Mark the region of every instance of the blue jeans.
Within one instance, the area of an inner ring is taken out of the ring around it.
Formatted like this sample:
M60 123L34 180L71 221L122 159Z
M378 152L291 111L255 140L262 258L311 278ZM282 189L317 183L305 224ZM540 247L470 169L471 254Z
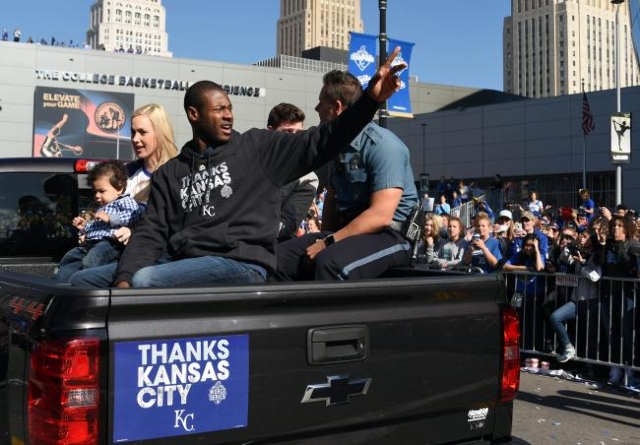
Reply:
M67 281L68 282L73 285L97 288L106 288L112 285L115 275L118 263L114 262L109 264L89 269L81 270L77 271L70 276Z
M61 260L56 275L57 282L68 282L71 276L80 270L93 268L105 265L118 260L121 254L121 250L113 243L107 240L100 240L102 241L93 242L85 246L79 246L72 249L65 254Z
M132 287L168 287L191 286L203 286L237 284L264 283L265 279L256 269L244 263L218 256L207 256L203 257L172 261L163 258L155 265L142 268L134 274L131 281ZM117 262L106 266L80 271L73 275L69 281L75 285L103 288L112 285L117 267Z
M576 304L572 301L568 301L568 302L556 309L550 316L550 323L554 330L563 349L565 349L571 342L563 321L576 319Z

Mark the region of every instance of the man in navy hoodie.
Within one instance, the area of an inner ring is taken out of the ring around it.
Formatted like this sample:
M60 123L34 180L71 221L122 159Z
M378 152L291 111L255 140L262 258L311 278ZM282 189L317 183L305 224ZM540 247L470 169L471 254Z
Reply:
M345 148L372 119L381 102L385 101L401 86L397 74L407 64L390 65L400 51L398 46L370 82L366 93L351 107L334 120L295 134L290 134L254 128L242 134L234 133L232 104L223 88L214 82L200 81L191 86L185 94L184 107L193 131L193 139L184 146L179 156L169 161L154 173L147 210L121 257L114 282L117 287L160 287L264 282L268 275L276 272L275 241L279 218L281 186L325 164Z

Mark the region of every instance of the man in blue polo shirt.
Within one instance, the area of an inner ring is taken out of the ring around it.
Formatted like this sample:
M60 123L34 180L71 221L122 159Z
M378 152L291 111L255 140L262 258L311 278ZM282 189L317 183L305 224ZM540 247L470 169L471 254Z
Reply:
M377 277L392 267L406 266L410 264L411 244L404 238L404 225L418 200L409 158L409 150L401 140L390 131L370 122L344 151L330 164L328 184L323 213L322 232L308 234L277 245L278 272L281 279L289 280L294 279L339 280ZM316 110L322 122L332 120L354 103L363 91L357 78L348 72L335 70L325 75Z

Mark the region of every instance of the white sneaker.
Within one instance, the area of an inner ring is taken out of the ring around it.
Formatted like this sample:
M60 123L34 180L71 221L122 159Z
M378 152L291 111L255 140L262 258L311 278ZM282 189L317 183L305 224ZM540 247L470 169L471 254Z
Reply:
M564 363L574 358L575 358L576 354L575 348L570 344L566 346L565 350L562 355L559 356L557 360L561 363Z

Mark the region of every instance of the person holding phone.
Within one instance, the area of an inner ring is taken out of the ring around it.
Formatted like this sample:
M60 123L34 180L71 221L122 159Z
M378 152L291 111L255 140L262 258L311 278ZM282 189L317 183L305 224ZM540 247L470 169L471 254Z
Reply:
M469 248L465 251L463 258L463 262L472 267L480 268L483 272L488 273L496 271L502 258L502 254L500 250L500 244L497 239L491 237L491 232L492 224L490 219L487 214L479 213L474 223L475 231L469 244Z
M511 244L509 257L513 256L513 254L518 253L522 250L524 238L527 234L534 233L538 235L540 251L546 261L549 251L548 244L548 238L542 231L536 228L536 223L537 219L531 211L524 211L520 218L521 230L515 229L515 237Z

